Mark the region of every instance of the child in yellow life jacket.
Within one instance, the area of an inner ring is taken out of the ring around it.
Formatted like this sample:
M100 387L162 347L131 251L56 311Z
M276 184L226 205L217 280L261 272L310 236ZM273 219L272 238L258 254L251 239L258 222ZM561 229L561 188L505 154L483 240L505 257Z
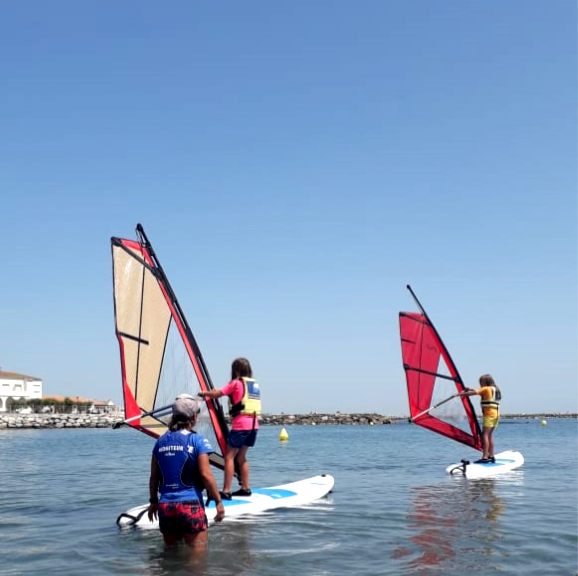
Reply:
M482 433L483 439L483 454L481 459L476 462L480 463L495 462L494 452L493 433L499 422L499 403L501 399L501 392L499 388L495 383L491 375L487 374L480 377L479 382L481 387L478 389L467 389L459 393L459 396L467 396L480 395L483 418L483 429Z
M228 435L225 457L225 464L224 485L221 494L221 498L230 500L234 496L251 496L249 466L246 456L248 449L255 445L259 424L258 417L261 412L260 390L259 385L252 377L252 369L248 360L244 358L238 358L232 362L231 381L222 388L198 393L201 397L210 398L229 397L229 412L232 418L231 430ZM239 466L241 489L231 494L231 485L233 480L235 467L235 458Z

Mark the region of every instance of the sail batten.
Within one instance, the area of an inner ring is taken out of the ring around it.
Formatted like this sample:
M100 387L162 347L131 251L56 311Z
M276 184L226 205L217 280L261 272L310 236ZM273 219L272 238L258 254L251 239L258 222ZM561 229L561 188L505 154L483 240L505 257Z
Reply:
M450 400L453 395L465 389L462 379L443 341L421 304L409 286L409 290L420 309L420 313L410 312L400 312L399 319L403 366L405 372L411 419L416 424L476 449L481 449L481 431L470 399L464 396Z
M440 378L453 381L458 383L460 380L454 377L441 374L437 372L432 372L428 370L410 366L404 363L405 370L409 371L413 371L421 373L426 374Z
M116 336L119 343L126 424L155 438L166 432L169 416L165 409L181 393L197 394L198 390L208 391L214 388L198 345L172 288L142 227L137 225L137 240L112 237L111 242L113 269L113 287ZM198 420L197 430L209 439L216 452L210 456L211 464L223 468L228 428L220 401L202 402L203 408Z
M121 332L118 333L121 337L129 339L144 345L148 345L150 341L140 338L139 336L135 336L127 333Z

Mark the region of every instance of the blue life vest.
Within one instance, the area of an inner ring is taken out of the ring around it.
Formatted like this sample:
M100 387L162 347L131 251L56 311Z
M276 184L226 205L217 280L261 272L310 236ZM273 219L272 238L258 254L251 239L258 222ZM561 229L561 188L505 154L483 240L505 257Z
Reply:
M153 452L157 458L161 479L159 487L160 501L187 501L202 500L202 493L204 486L198 467L197 459L200 453L206 453L205 450L199 453L200 443L209 444L204 438L193 431L180 430L175 432L169 431L158 439Z

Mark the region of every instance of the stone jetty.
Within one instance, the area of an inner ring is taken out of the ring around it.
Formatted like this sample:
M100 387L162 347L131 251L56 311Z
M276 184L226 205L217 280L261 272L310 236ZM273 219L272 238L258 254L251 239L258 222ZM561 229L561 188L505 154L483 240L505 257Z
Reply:
M30 429L51 428L55 429L70 428L108 428L123 420L123 414L0 414L0 429ZM261 426L290 426L295 425L304 426L345 425L388 425L407 420L407 416L388 416L372 413L363 413L343 414L338 412L331 414L320 414L316 413L304 414L283 414L277 415L265 414L260 417L259 421ZM516 414L502 415L502 419L578 418L576 413L556 414Z
M386 416L373 413L369 414L363 413L343 414L339 412L332 414L323 414L313 413L309 414L271 415L266 414L261 416L259 421L261 425L278 425L282 426L295 425L377 425L392 424L401 419L408 419L398 417Z
M112 427L114 423L122 420L122 416L105 414L0 414L0 429L49 428L59 429L64 428L103 428Z
M0 418L0 429L54 428L58 429L65 428L104 428L111 427L117 422L122 421L122 414L2 414ZM401 419L377 414L346 414L337 413L329 414L262 415L259 420L261 426L274 425L286 426L295 425L374 425L392 424Z

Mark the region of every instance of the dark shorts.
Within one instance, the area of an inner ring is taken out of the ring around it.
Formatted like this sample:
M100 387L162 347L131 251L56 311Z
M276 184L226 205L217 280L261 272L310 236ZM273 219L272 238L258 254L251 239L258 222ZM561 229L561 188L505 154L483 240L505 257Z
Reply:
M207 530L207 520L204 508L202 503L198 501L190 501L188 502L161 502L158 508L159 526L161 533L169 535L184 534L182 533L193 534Z
M240 448L244 446L252 447L255 445L257 434L257 430L240 430L238 431L230 431L227 438L227 444L234 448Z

